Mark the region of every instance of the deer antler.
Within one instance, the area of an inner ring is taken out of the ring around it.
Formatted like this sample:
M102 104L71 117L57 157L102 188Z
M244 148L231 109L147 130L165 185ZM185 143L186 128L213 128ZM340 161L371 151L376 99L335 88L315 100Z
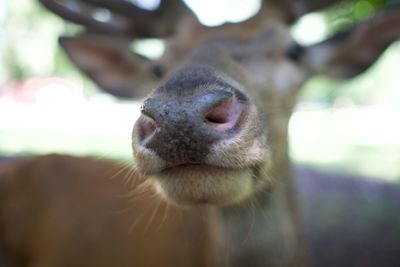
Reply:
M198 21L191 10L185 4L182 0L161 0L160 6L155 10L147 10L140 8L129 1L123 0L38 0L48 9L65 19L84 26L89 31L105 33L109 35L120 35L132 38L147 38L151 37L162 38L172 36L176 33L178 26L184 18L189 18L199 25ZM310 0L263 0L261 9L257 16L248 21L255 21L255 24L263 24L262 21L270 17L276 17L276 12L286 22L290 24L298 18L306 13L321 9L339 2L338 0L326 0L322 1ZM105 11L107 16L103 19L96 17L96 14L101 10Z
M195 16L187 6L179 0L174 0L162 1L159 7L153 11L143 9L136 6L130 2L122 0L109 1L105 0L39 0L45 7L65 19L84 26L90 31L103 32L113 35L123 35L136 38L157 37L166 37L172 35L175 31L178 24L185 17L191 17L195 20ZM102 9L109 11L109 15L105 20L96 19L95 13Z
M270 22L278 21L290 24L303 14L323 8L338 2L338 0L263 0L261 8L257 14L243 23L229 23L216 27L211 28L201 25L191 10L180 0L162 0L158 8L154 10L146 10L135 5L129 0L38 0L48 9L65 19L84 26L86 32L77 36L61 39L60 42L72 61L87 75L93 79L103 90L119 97L130 97L143 96L142 89L151 87L166 73L162 63L167 64L169 59L176 62L177 57L183 58L191 50L192 46L205 40L211 36L225 35L229 33L240 35L260 34ZM159 62L153 62L142 57L132 54L130 45L131 41L137 38L150 38L148 37L163 38L173 37L168 55Z
M80 24L96 31L101 31L112 32L122 34L127 32L129 25L128 20L123 18L112 15L107 22L103 21L94 18L94 14L97 8L88 5L84 3L75 1L55 0L38 0L41 4L54 13L67 20L75 23Z
M338 3L341 0L325 0L321 1L315 0L263 0L263 5L270 3L274 5L282 14L285 21L291 24L301 16L314 11L323 9Z
M177 26L182 19L189 16L195 19L195 17L191 10L180 0L162 0L159 7L153 11L145 10L138 7L127 1L121 0L114 1L102 0L81 0L83 1L101 7L106 8L115 13L131 19L130 28L129 30L130 36L138 37L165 37L173 34Z

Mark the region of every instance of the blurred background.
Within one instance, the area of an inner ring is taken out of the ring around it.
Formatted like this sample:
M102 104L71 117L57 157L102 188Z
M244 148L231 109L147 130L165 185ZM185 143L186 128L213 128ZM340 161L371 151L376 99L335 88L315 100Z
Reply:
M66 23L40 6L37 1L15 0L0 0L0 156L34 155L54 152L93 156L118 160L129 160L131 156L130 141L131 128L139 114L140 103L118 100L100 91L70 63L57 44L57 37L62 34L72 34L79 31L79 27L71 23ZM353 80L338 82L322 77L316 77L308 82L302 92L300 101L290 123L291 155L295 162L329 171L358 174L388 182L398 182L400 178L400 84L399 76L400 54L400 42L392 44L377 62L366 72ZM373 15L377 9L400 3L400 1L370 0L343 1L334 8L305 16L291 29L299 44L312 44ZM196 12L201 22L209 26L218 25L227 21L234 22L242 21L256 13L260 5L260 0L209 0L205 1L185 0L187 4ZM163 40L150 39L136 41L131 45L134 51L156 59L163 51ZM130 0L146 9L154 9L159 5L159 0ZM106 14L99 12L99 19ZM207 8L213 2L214 9Z

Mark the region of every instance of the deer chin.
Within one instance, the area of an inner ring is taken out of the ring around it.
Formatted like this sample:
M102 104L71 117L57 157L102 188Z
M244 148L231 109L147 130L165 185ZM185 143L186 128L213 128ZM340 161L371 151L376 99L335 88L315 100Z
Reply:
M155 188L162 197L168 201L180 206L190 206L204 204L223 206L239 203L254 193L257 187L254 178L254 172L252 168L235 169L209 165L182 165L168 168L152 176Z

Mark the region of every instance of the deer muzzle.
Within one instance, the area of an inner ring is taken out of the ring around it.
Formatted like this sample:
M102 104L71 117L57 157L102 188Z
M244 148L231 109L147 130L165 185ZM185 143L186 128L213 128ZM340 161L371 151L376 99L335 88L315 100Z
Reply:
M202 93L198 96L189 98L163 100L163 99L150 98L143 103L142 110L142 114L137 123L139 144L153 151L166 162L166 166L170 167L188 164L204 164L205 159L209 153L212 145L220 141L232 137L239 129L240 119L245 111L245 105L238 100L233 92L222 90L213 90Z

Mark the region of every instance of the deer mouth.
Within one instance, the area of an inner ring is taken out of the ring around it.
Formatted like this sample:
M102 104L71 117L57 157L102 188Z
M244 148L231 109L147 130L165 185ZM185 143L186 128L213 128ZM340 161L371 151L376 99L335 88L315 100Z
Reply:
M203 204L207 204L223 206L239 202L251 195L254 190L253 171L251 167L243 168L233 168L204 164L183 164L177 166L166 168L152 176L156 190L162 197L168 201L178 205L189 206Z
M235 139L214 144L208 155L200 162L184 162L177 164L170 164L165 160L157 155L154 151L141 147L143 149L137 149L135 154L137 170L145 175L154 187L160 196L168 202L181 206L189 206L205 204L221 206L225 206L240 203L255 193L265 185L269 184L264 174L269 171L270 160L270 156L266 147L266 141L262 137L255 138L246 145L240 144L241 137L237 136ZM245 131L242 135L246 135Z

